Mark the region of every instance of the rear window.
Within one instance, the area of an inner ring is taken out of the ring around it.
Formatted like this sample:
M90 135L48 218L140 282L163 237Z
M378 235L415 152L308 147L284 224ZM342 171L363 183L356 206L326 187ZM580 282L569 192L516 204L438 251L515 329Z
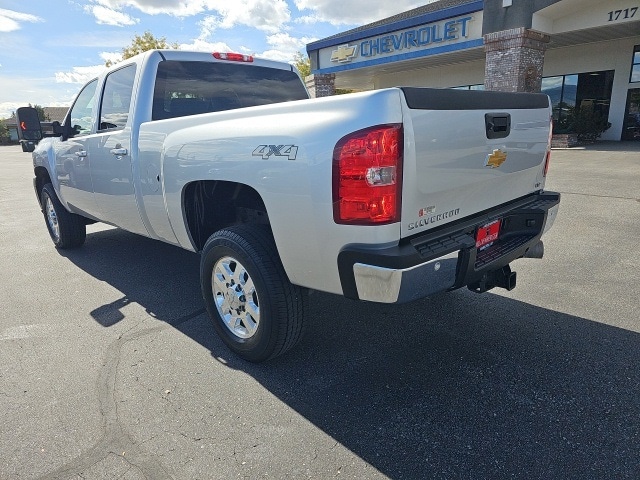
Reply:
M291 71L239 64L179 61L164 61L159 63L154 92L152 119L157 120L275 103L309 98L297 74Z

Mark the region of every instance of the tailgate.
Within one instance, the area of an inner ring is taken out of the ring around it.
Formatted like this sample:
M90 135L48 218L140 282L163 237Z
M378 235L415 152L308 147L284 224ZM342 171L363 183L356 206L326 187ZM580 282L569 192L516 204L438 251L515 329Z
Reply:
M414 235L489 209L542 189L544 185L543 169L548 145L551 113L548 97L542 94L512 93L404 87L403 91L407 103L404 117L405 141L402 196L402 237Z

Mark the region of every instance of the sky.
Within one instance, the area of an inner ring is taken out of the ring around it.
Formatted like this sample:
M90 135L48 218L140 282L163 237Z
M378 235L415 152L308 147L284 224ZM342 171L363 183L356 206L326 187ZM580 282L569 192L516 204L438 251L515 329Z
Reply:
M292 62L296 51L306 55L306 44L428 3L433 0L396 0L389 2L366 0L35 0L0 0L0 118L7 118L19 107L30 103L45 106L69 106L81 86L102 71L107 60L117 60L123 48L131 44L133 37L149 31L157 38L163 37L171 44L176 43L184 50L241 52L275 60Z

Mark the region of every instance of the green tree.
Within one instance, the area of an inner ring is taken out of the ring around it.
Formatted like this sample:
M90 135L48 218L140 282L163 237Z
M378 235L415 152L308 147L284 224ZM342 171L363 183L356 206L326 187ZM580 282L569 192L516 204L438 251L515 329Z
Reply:
M5 123L4 119L0 119L0 144L5 144L9 142L10 138L10 136L8 128Z
M178 49L178 43L169 44L165 37L156 38L151 32L145 31L143 35L134 35L131 44L122 49L122 57L120 61L130 58L136 55L152 49ZM107 60L105 64L108 68L119 61L116 61Z
M310 58L304 55L299 52L297 52L294 57L293 61L294 65L298 70L300 74L303 79L311 74Z
M37 104L33 105L29 104L29 107L36 109L39 119L41 122L45 121L49 121L50 119L49 115L46 114L43 107Z

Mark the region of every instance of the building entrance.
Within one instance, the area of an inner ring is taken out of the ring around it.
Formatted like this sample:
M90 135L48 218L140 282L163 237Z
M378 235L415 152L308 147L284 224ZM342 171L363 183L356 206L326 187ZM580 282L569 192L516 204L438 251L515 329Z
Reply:
M640 141L640 88L635 89L630 89L628 92L624 121L621 140L631 140Z

